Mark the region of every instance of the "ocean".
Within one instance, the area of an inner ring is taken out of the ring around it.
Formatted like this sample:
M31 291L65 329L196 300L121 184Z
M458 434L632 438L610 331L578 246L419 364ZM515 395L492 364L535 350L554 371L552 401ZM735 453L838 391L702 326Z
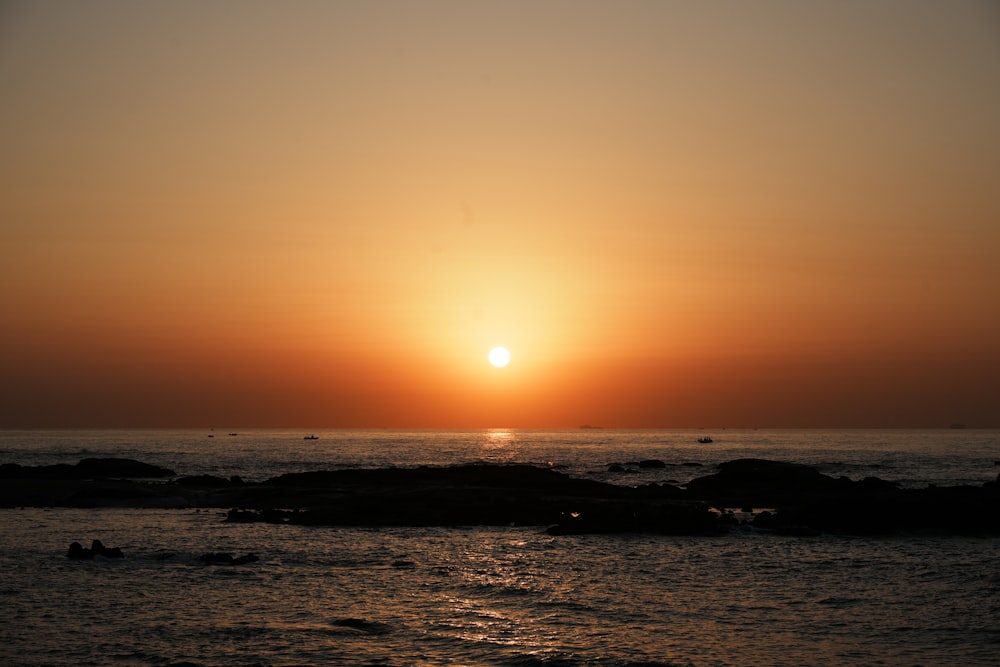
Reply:
M1000 665L1000 538L946 537L931 534L884 537L787 537L741 529L719 537L624 535L551 536L540 527L356 528L224 523L224 510L18 508L0 510L0 665L539 665ZM651 481L683 484L726 460L754 457L806 463L829 475L860 479L873 475L909 486L978 484L998 478L1000 431L971 429L915 430L579 430L555 431L227 431L193 430L0 432L0 462L27 465L74 463L85 457L127 457L171 468L181 475L209 474L258 481L283 473L351 467L443 465L484 461L536 463L582 477L631 486ZM70 541L122 547L124 560L72 561L65 556ZM198 557L207 552L256 553L258 562L229 567L203 564ZM660 458L667 467L615 473L608 464Z

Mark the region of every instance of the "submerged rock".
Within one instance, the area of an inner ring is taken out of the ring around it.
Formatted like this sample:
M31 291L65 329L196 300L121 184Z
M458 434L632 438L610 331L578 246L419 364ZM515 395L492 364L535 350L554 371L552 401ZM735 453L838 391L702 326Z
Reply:
M249 563L258 562L260 558L255 554L251 553L238 557L233 557L233 554L222 552L209 552L198 557L199 561L205 564L214 565L241 565Z
M206 564L232 564L233 558L232 554L220 552L208 552L199 556L197 560Z
M358 618L342 618L332 622L333 626L357 631L361 633L373 635L380 635L390 633L391 627L385 624Z

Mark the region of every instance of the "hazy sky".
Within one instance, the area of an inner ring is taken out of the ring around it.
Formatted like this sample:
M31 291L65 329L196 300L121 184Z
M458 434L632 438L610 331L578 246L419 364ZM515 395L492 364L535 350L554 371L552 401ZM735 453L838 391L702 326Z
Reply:
M586 423L613 426L1000 426L1000 5L983 1L775 2L712 1L432 2L42 2L0 3L0 426L172 426L571 427ZM514 358L503 370L487 364L488 349L502 343Z

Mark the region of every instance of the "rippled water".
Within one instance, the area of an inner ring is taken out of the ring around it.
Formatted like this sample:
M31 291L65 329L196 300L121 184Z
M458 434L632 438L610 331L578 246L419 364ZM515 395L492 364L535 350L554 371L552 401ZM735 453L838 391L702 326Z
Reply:
M1000 430L956 429L922 430L725 430L714 432L695 430L658 430L628 431L602 430L535 431L531 430L443 431L341 430L316 433L318 440L303 440L304 432L256 430L229 436L226 432L149 430L141 431L0 431L0 462L15 462L27 465L74 463L84 456L115 456L133 458L174 469L179 474L240 475L251 482L288 472L345 467L370 467L444 465L476 461L550 463L574 475L615 482L672 481L682 483L707 471L681 464L696 463L707 466L742 457L756 457L798 462L817 466L826 474L860 479L873 475L915 486L977 484L997 478L996 460L1000 458ZM658 458L672 465L664 471L646 472L654 477L624 480L608 472L608 463ZM698 444L698 437L712 436L713 444Z
M998 665L1000 649L1000 539L917 536L904 538L783 537L746 532L711 538L648 536L550 536L536 528L358 529L223 523L217 511L33 509L0 510L0 664L21 665L678 665ZM75 461L82 454L126 456L169 466L183 474L206 472L260 478L291 470L353 465L410 465L484 459L553 462L578 475L608 477L607 462L654 457L674 463L699 462L706 466L745 454L820 464L827 472L861 477L878 469L885 478L904 479L995 479L996 432L816 432L805 442L803 432L718 434L710 449L691 442L698 432L398 434L373 432L322 434L320 441L302 441L302 434L270 432L233 436L186 432L2 434L0 462L39 463ZM126 560L69 561L64 555L69 542L96 539L125 550ZM198 555L218 551L259 554L261 561L241 566L203 565ZM680 476L708 472L678 465L655 474Z
M675 665L996 664L1000 641L1000 541L960 538L857 539L827 537L800 539L746 534L715 538L549 536L536 529L345 529L222 523L216 512L46 509L3 510L0 663L25 665L312 664L622 665L653 661ZM63 554L69 541L96 538L126 550L126 560L69 561ZM198 554L219 551L260 553L260 562L236 567L201 565Z

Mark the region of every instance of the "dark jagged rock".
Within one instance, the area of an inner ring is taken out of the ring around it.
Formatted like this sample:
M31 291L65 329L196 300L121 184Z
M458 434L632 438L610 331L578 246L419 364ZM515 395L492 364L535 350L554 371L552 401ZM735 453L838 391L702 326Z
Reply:
M86 549L78 542L74 542L70 544L67 554L67 558L80 560L85 559L93 559L94 555L90 549Z
M67 558L78 560L92 560L98 556L111 559L123 559L124 555L120 547L107 547L99 540L93 540L90 548L85 548L78 542L74 542L70 544L67 554Z
M707 499L729 506L736 507L745 505L772 506L806 495L829 490L844 485L842 481L822 474L816 469L806 465L758 459L739 459L717 465L719 473L693 479L687 485L688 494L692 497Z
M17 464L0 464L0 478L11 479L31 478L38 479L78 479L113 478L150 479L172 477L176 474L170 469L125 458L88 458L80 460L76 465L60 464L41 466L21 466Z
M158 466L130 459L120 458L87 458L80 461L76 466L82 475L98 477L145 478L162 478L175 476L174 471Z
M107 558L124 558L124 555L120 547L105 547L100 540L93 540L91 550L96 556L101 556Z
M1000 534L1000 494L986 484L981 487L963 486L940 488L931 486L925 489L894 489L890 493L883 487L877 490L865 489L858 483L851 491L829 496L812 498L797 504L780 508L768 522L779 530L791 527L805 527L823 532L861 535L902 534L928 531L949 534Z
M719 474L697 479L688 484L688 492L722 506L777 507L776 512L763 512L753 519L753 526L782 534L802 536L823 533L836 533L862 535L897 534L932 531L948 534L1000 534L1000 486L988 483L979 487L965 486L939 488L932 485L924 489L903 489L896 483L871 476L855 483L846 478L833 479L807 466L751 459L721 464Z
M6 463L4 464L0 464L0 479L14 479L22 477L24 473L24 467L18 464L12 463Z
M145 501L151 501L159 498L159 493L157 489L133 483L116 483L112 481L89 485L73 492L66 496L61 504L70 507L86 508L143 505Z
M751 522L759 529L800 536L817 532L860 534L908 533L929 530L945 533L1000 534L1000 482L946 488L904 489L894 482L872 477L859 481L830 477L807 465L756 459L742 459L720 464L716 473L692 479L685 487L655 482L634 487L575 478L547 467L484 464L434 467L318 471L282 475L257 484L205 475L183 477L175 481L154 481L80 474L80 470L149 475L148 469L120 463L26 467L13 464L0 465L0 506L145 507L230 508L226 521L310 525L379 526L443 526L488 525L550 526L554 534L641 532L669 534L706 534ZM70 556L86 558L89 550L79 547ZM753 516L754 508L772 508Z

